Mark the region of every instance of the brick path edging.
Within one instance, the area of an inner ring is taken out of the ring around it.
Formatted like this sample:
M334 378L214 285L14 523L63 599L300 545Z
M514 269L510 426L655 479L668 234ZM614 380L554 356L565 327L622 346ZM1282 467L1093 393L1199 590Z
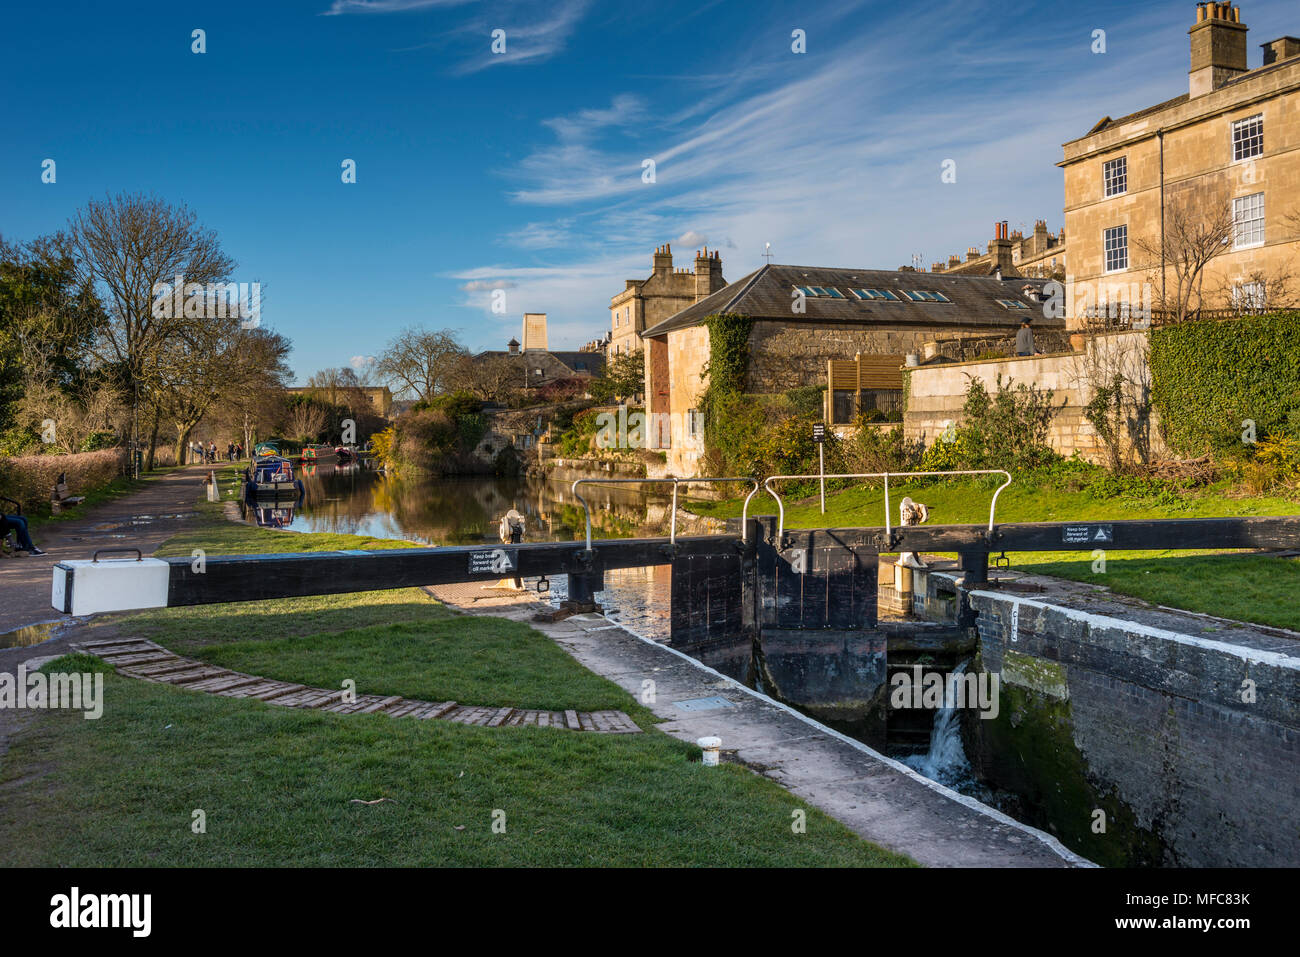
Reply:
M625 712L614 710L590 712L532 710L412 700L397 696L359 695L351 701L344 700L342 690L324 689L240 673L174 654L156 643L141 639L117 639L73 644L74 649L103 659L122 675L227 697L256 699L278 706L314 709L342 714L380 713L395 717L444 720L487 727L532 726L613 734L640 733L641 729Z

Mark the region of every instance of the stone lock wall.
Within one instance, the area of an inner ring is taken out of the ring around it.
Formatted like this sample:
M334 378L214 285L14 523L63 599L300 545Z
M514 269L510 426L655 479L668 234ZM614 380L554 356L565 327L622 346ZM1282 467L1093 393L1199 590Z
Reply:
M1300 799L1300 660L1291 653L1214 641L1012 595L978 591L969 593L980 641L980 666L1001 676L1000 712L996 720L968 720L967 753L980 776L1030 796L1028 803L1043 810L1065 842L1097 863L1164 866L1295 866L1300 860L1300 832L1295 825ZM1097 832L1098 812L1104 813L1104 832ZM1273 646L1286 649L1292 642L1277 640Z

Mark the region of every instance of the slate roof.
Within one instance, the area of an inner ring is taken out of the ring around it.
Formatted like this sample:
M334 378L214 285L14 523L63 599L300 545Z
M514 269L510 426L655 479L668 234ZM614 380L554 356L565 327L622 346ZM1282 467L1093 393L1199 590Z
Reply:
M709 315L727 312L743 314L754 318L788 323L813 322L834 322L945 327L964 326L1001 326L1013 331L1027 314L1038 328L1064 328L1064 319L1044 319L1041 306L1022 291L1027 285L1039 290L1050 280L920 272L797 266L768 264L642 332L643 339L699 324ZM835 287L847 298L805 297L806 313L792 313L792 292L796 286ZM851 292L856 287L894 292L899 301L857 300ZM943 293L951 302L912 302L902 295L903 289ZM997 302L998 298L1026 304L1028 310L1008 309Z
M559 362L578 375L586 375L599 376L605 367L605 356L601 352L535 350L527 352L513 352L502 350L486 350L474 355L475 360L493 356L514 357L530 356L534 357L547 356Z

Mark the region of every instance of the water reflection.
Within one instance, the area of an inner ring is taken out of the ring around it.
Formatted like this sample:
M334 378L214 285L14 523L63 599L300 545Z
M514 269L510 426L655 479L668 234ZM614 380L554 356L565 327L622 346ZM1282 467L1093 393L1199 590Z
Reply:
M306 491L300 507L290 517L294 530L365 535L409 540L432 544L474 544L496 541L499 519L508 510L515 507L526 519L525 541L572 541L585 536L584 513L567 484L520 477L474 477L446 478L406 477L354 466L307 465L301 471ZM623 537L666 533L668 500L631 486L584 486L583 494L592 508L593 534L597 537Z
M295 500L266 500L248 499L241 503L243 515L246 521L254 522L260 527L279 529L288 528L293 522L296 509L302 502L302 497Z
M305 486L302 498L243 502L241 508L245 520L263 527L295 531L352 534L451 545L496 543L500 517L513 507L526 516L525 542L574 541L585 538L585 513L571 492L571 484L519 477L427 478L402 477L351 463L343 466L305 463L298 469ZM595 595L610 619L650 639L667 640L669 632L670 569L664 566L607 571L604 590ZM582 487L592 513L593 536L600 538L667 535L670 498L629 485ZM558 575L537 598L557 605L567 597L567 579ZM538 579L524 579L525 588L535 591Z
M39 644L55 636L56 629L63 623L57 621L23 627L0 635L0 648L6 648L27 647Z

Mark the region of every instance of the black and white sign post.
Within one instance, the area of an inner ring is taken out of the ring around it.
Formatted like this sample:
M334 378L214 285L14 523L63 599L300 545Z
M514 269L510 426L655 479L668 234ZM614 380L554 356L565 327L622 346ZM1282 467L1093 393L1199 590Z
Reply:
M825 428L824 424L818 423L813 425L813 440L818 444L819 452L819 466L820 500L821 513L825 515L825 479L824 450Z

